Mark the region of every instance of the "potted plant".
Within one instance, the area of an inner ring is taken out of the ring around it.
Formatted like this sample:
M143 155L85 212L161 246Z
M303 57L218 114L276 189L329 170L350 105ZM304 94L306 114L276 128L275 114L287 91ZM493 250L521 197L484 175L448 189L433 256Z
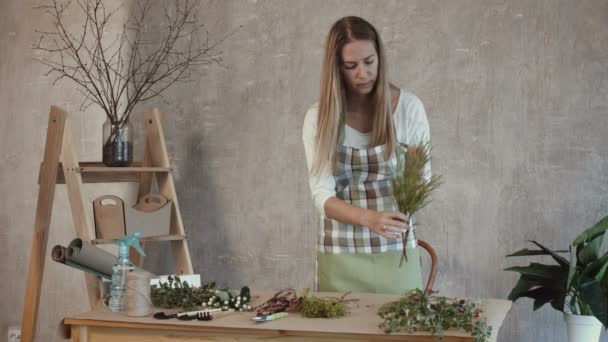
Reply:
M75 83L84 97L80 109L85 110L92 104L98 105L106 114L107 120L103 127L103 162L108 166L128 166L133 158L133 130L128 119L137 104L158 96L174 83L192 80L193 67L221 62L216 48L228 35L216 42L210 42L205 33L206 29L197 16L199 9L199 0L179 0L168 2L155 2L140 0L125 3L129 7L120 12L122 6L107 9L103 0L50 0L50 4L37 7L52 16L52 29L37 31L42 36L32 45L37 54L37 60L49 68L47 75L55 75L55 82L66 79ZM154 33L150 26L159 20L149 17L156 7L163 21ZM119 15L128 11L128 18L124 21ZM79 25L73 25L76 17L80 19Z
M520 273L520 278L508 297L512 301L525 297L534 299L533 309L537 309L548 303L555 309L564 313L564 318L567 324L569 341L598 341L601 333L601 327L608 328L608 251L601 255L601 249L604 235L608 227L608 215L586 230L573 241L568 250L553 251L535 241L531 241L538 249L522 249L506 257L546 255L551 257L557 264L546 264L533 262L526 266L518 266L510 267L504 270Z

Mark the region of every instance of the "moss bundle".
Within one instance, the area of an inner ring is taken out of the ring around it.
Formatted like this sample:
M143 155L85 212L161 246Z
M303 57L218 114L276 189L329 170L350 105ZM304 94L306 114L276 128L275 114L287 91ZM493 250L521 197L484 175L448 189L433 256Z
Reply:
M303 316L307 318L332 318L343 317L349 312L348 303L356 301L358 299L344 299L349 293L344 294L341 298L333 297L319 298L310 294L308 289L305 289L302 297L300 311Z

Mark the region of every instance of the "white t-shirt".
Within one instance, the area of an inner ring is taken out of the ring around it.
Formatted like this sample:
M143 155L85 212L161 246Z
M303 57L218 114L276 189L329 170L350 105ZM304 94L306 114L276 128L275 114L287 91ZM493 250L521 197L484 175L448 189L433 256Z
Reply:
M393 116L398 142L404 144L416 144L422 142L427 143L430 139L430 131L427 116L423 104L417 96L411 93L401 90L399 99ZM308 110L305 117L303 127L303 140L309 174L309 184L315 206L321 215L324 215L324 204L327 199L336 195L336 188L335 179L329 167L316 176L311 173L315 150L315 140L317 128L318 110L318 102ZM343 145L355 148L369 148L371 137L370 133L362 133L345 124ZM425 166L425 177L430 179L430 163Z

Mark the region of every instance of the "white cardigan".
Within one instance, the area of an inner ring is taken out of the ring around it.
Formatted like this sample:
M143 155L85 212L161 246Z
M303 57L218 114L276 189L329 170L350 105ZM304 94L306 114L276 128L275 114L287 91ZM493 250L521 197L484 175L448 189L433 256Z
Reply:
M401 90L399 99L393 116L398 142L404 144L416 144L422 142L430 142L430 131L427 116L423 104L417 96L411 93ZM336 196L335 181L329 167L316 176L311 174L312 165L315 157L315 140L317 128L318 110L318 103L316 103L306 113L303 126L303 140L309 174L309 184L315 206L321 215L324 215L324 203L331 197ZM369 147L371 137L369 133L362 133L345 124L343 145L360 149ZM430 161L425 168L425 178L430 179Z

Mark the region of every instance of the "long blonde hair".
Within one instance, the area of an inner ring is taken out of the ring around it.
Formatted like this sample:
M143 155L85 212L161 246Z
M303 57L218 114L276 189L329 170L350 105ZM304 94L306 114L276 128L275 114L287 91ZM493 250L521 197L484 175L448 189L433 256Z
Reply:
M340 19L333 24L327 37L321 77L321 87L318 114L315 151L315 158L312 169L313 174L318 174L330 164L333 171L337 164L337 150L340 128L345 122L346 98L346 91L340 68L342 61L342 49L347 43L357 40L368 40L373 42L378 56L378 74L375 86L372 91L373 122L371 138L371 147L387 144L384 157L389 159L395 148L395 134L393 128L393 122L390 111L390 90L387 75L387 68L383 45L381 39L376 30L370 23L359 17L349 16Z

